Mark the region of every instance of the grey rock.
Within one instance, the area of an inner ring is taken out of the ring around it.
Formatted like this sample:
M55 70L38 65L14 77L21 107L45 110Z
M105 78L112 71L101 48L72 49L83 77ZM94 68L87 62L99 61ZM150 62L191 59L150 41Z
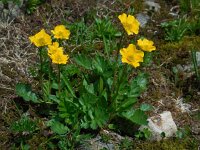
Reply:
M146 13L138 13L140 14L136 14L136 17L137 19L140 23L140 27L144 28L148 22L150 18Z
M9 17L9 10L5 9L3 9L2 18L4 19Z
M106 143L102 142L102 140L101 136L97 135L98 136L87 141L85 141L84 145L83 145L77 149L80 150L99 150L104 149L115 150L115 148L114 144L108 143Z
M18 5L14 5L16 6L12 9L11 13L13 17L19 17L21 15L21 11Z
M2 1L0 1L0 12L2 12L4 8L4 5Z
M8 6L10 13L11 17L15 18L20 16L21 12L19 5L16 4L11 1L8 2Z
M132 141L133 139L129 137L124 137L112 131L106 130L102 130L99 135L98 135L94 138L92 138L83 142L84 144L79 147L78 150L99 150L103 149L114 150L119 150L119 144L125 139L129 140L127 141ZM103 141L102 137L103 135L109 138L109 140L105 142Z
M143 3L148 7L148 10L157 12L161 12L160 11L161 6L157 3L153 1L148 0Z

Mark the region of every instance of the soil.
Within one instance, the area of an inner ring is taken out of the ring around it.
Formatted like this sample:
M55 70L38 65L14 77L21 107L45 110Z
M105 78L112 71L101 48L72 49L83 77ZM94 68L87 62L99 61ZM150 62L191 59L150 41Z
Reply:
M18 98L15 92L15 85L19 82L27 82L37 86L38 82L33 79L29 73L30 68L34 65L37 59L37 51L30 43L28 37L39 31L40 29L44 28L50 31L53 27L66 21L72 23L81 19L81 17L86 17L88 25L92 20L91 16L94 12L99 18L107 15L112 18L115 23L116 21L117 15L123 12L128 12L130 9L135 8L135 13L142 12L146 8L140 3L142 2L127 0L121 0L121 2L117 2L114 0L99 0L98 2L95 0L72 0L68 1L58 0L48 0L38 7L33 13L29 15L25 13L25 8L21 9L23 13L14 19L8 18L4 21L0 21L0 100L0 147L7 150L13 144L12 142L14 135L8 130L11 123L19 119L20 115L24 112L28 111L33 116L35 115L29 103L24 103L22 99ZM153 105L154 110L148 114L151 116L166 111L170 111L178 128L185 128L189 127L192 139L198 140L196 141L200 143L200 112L199 108L200 104L200 85L194 73L187 78L185 72L179 72L177 75L178 81L174 81L176 76L173 71L173 67L180 65L186 65L191 64L190 46L191 44L195 45L200 44L200 39L199 35L194 35L189 37L185 37L181 42L170 43L164 40L164 32L160 25L163 22L174 19L174 17L170 16L169 12L172 7L179 4L176 0L171 1L165 0L156 0L161 6L160 12L152 13L151 19L145 28L141 29L141 35L153 40L157 48L154 57L152 65L141 69L148 72L150 78L148 89L140 98L140 103L144 102ZM189 111L184 112L176 103L181 100L190 105ZM145 144L143 148L139 147L137 149L145 149ZM20 105L22 109L18 109Z

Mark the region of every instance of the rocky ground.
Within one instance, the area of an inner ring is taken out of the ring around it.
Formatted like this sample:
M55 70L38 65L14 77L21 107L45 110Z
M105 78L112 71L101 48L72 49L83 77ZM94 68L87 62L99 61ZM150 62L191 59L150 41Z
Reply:
M144 0L143 2L127 0L116 1L114 0L71 0L67 1L57 0L48 0L42 4L31 14L27 14L26 7L26 1L21 1L20 6L13 3L3 5L0 0L0 89L0 145L5 149L12 145L12 135L9 131L9 125L18 119L22 110L18 110L16 105L15 85L19 82L25 82L34 83L28 71L34 65L37 58L35 49L27 38L42 28L52 29L52 27L66 20L71 23L76 21L85 16L90 17L92 12L99 17L107 15L116 21L116 14L130 11L134 8L136 16L142 25L141 33L154 41L157 48L154 58L153 64L145 69L150 74L150 81L148 90L140 98L140 103L144 102L153 105L154 109L148 116L158 115L164 111L170 111L174 121L178 128L187 128L191 134L191 138L200 143L200 113L199 109L200 103L200 87L193 70L190 51L191 51L191 45L197 46L198 64L200 66L200 50L198 45L200 44L200 33L190 36L186 36L179 42L170 43L164 40L164 32L161 23L180 17L180 9L176 0L171 1L165 0ZM155 149L158 145L164 149L173 149L176 142L167 141L166 143L158 142L153 144L149 142L141 144L140 141L136 149ZM183 146L176 149L188 149ZM171 148L165 146L170 144ZM110 145L109 149L112 149L112 145ZM185 142L179 142L183 144Z

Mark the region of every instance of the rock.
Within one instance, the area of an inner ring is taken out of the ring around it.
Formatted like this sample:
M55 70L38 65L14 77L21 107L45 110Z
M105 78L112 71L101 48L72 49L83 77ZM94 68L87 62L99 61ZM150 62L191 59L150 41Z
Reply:
M3 20L7 20L5 19L9 20L10 16L9 18L9 10L5 9L3 9L3 11L1 15L2 15L0 19Z
M4 8L4 5L2 1L0 1L0 12L2 12Z
M153 13L155 12L159 12L161 7L158 3L154 2L154 0L145 0L143 4L144 5L146 9L142 12L137 14L136 15L137 20L140 22L140 27L144 28L145 26L151 18L152 14L153 11ZM152 13L149 13L150 12Z
M191 105L183 102L183 98L178 98L176 101L176 107L181 110L182 113L186 112L190 112Z
M21 12L19 5L16 4L11 1L8 2L8 6L11 16L11 17L15 18L20 16Z
M152 135L150 139L150 140L155 141L161 141L159 140L163 139L162 135L164 132L164 138L167 138L172 137L177 131L177 127L174 121L173 120L171 113L172 112L166 111L163 112L163 113L149 118L148 121L148 125L146 126L142 126L141 125L140 130L144 130L142 129L147 128L151 131Z
M101 130L99 134L94 138L92 138L83 142L85 144L83 144L77 149L80 150L98 150L105 149L114 150L118 149L118 147L122 141L126 139L127 140L131 142L132 141L134 140L130 137L124 137L112 131L106 130Z
M148 10L156 12L160 12L160 10L161 6L157 3L153 1L148 0L143 3L148 7Z
M137 19L140 23L140 27L144 28L148 21L149 21L150 17L145 13L138 13L140 14L136 14L136 17Z
M84 144L79 147L78 150L100 150L104 149L115 150L115 148L114 144L108 143L104 143L102 140L101 136L97 135L96 137L91 139L84 142Z
M196 52L197 65L200 66L200 52Z

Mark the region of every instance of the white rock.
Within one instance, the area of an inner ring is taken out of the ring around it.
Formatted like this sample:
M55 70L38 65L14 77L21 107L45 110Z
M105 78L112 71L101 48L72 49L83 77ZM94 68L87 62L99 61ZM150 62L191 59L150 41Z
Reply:
M161 6L159 4L154 2L155 1L146 0L148 1L146 1L143 3L149 7L149 10L157 12L161 12L160 11Z
M162 139L162 135L160 134L164 133L165 134L165 138L168 138L174 136L177 131L177 127L172 117L171 112L167 111L164 111L163 113L149 118L148 121L148 126L141 126L139 130L141 130L145 128L147 128L151 131L152 135L150 139L150 140L155 141L153 140L160 141Z
M200 52L196 52L197 65L200 66Z

